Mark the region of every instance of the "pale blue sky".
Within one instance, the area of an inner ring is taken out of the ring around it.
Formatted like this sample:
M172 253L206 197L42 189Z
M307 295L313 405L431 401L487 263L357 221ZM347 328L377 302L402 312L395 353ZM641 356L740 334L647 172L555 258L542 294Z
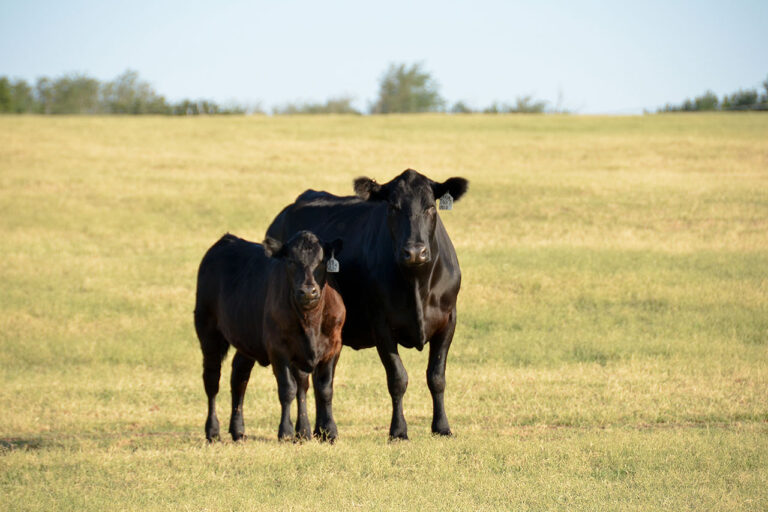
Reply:
M768 0L604 2L592 1L511 2L478 0L470 2L432 1L342 2L322 1L139 1L125 2L91 1L0 0L0 74L33 80L42 75L57 76L67 72L82 72L106 81L131 67L160 92L173 101L184 97L245 102L261 101L264 107L296 100L321 101L340 94L352 95L363 109L375 98L379 78L390 62L422 62L440 84L440 93L451 102L461 99L478 108L528 94L555 103L561 93L564 106L582 113L636 113L711 90L721 95L740 88L759 87L768 75Z

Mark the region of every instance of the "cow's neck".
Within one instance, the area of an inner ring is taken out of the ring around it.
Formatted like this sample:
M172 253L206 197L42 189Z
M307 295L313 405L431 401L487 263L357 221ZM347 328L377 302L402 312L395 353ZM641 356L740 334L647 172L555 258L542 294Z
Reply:
M415 325L417 326L419 338L422 343L426 343L428 334L427 332L425 315L430 293L432 277L439 263L439 253L436 242L432 248L432 260L424 266L418 268L417 272L409 273L403 276L408 284L410 298L413 302L413 307L409 308L413 312Z

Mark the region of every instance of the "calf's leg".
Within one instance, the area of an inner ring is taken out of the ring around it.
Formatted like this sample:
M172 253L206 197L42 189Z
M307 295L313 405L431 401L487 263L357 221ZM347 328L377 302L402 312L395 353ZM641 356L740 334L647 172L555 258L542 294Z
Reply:
M332 411L333 383L335 368L339 357L338 355L330 361L318 365L313 374L313 386L315 395L316 409L316 419L314 431L314 436L323 441L334 442L338 434Z
M238 351L233 358L231 379L232 409L229 431L234 441L238 441L244 437L243 402L251 371L255 363L255 360L249 358Z
M447 355L455 331L456 321L456 312L454 308L449 322L444 329L431 338L430 342L428 367L426 373L428 386L433 400L433 418L431 427L434 434L449 436L453 434L450 429L444 407L445 371Z
M293 440L294 436L294 428L291 423L290 412L290 408L297 392L297 385L292 373L289 363L286 361L277 361L273 363L273 371L277 380L278 394L281 405L281 419L278 431L278 440Z
M311 432L307 409L307 392L309 385L309 374L297 369L293 369L293 376L297 384L297 390L296 395L298 408L296 425L295 429L297 438L301 440L307 440L311 438Z

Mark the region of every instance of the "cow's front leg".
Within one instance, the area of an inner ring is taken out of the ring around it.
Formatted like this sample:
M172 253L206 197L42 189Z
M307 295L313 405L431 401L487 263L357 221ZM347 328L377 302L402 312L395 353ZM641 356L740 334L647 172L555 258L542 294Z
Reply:
M309 385L309 374L300 370L293 368L293 376L297 384L297 388L296 395L298 408L296 426L296 435L299 440L307 440L311 439L311 429L308 417L307 406L307 392Z
M428 386L433 400L433 418L431 427L434 434L449 436L452 435L444 408L445 372L447 355L454 335L456 323L456 308L451 313L450 320L443 330L433 336L430 343L428 368L426 373Z
M407 388L408 382L408 376L398 352L397 345L394 341L388 340L382 344L380 339L377 347L378 353L386 371L388 388L392 401L392 416L389 434L390 440L399 439L407 440L407 426L403 412L403 397Z
M278 440L293 440L294 436L294 428L291 422L290 413L291 404L296 396L297 386L288 361L280 360L273 363L273 371L277 380L278 394L281 406L281 420L279 425L278 436Z
M231 378L232 411L229 428L229 431L234 441L240 441L244 436L243 403L246 388L249 380L250 374L255 362L238 351L233 358Z
M334 442L337 436L337 427L334 420L332 412L333 384L335 368L339 357L338 355L330 361L318 365L313 374L313 385L315 394L316 410L316 419L314 431L314 436L323 441Z

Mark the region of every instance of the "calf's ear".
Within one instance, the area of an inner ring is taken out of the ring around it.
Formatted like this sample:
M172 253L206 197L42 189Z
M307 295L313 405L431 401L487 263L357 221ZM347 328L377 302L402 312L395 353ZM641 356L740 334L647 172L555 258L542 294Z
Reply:
M262 243L264 247L265 254L269 257L278 257L282 251L283 245L279 240L267 236Z
M354 190L357 196L365 200L374 199L384 199L383 194L383 187L370 178L364 177L356 178L353 183Z
M432 188L435 199L438 199L443 196L447 191L451 195L454 201L458 200L465 194L468 189L468 180L460 177L452 177L441 183L432 182Z

